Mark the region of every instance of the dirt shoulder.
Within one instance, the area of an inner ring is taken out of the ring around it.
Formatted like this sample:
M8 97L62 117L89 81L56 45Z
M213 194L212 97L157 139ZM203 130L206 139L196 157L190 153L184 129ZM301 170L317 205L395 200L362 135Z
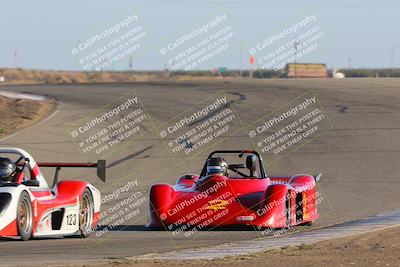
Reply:
M40 101L25 99L17 99L0 96L0 112L1 116L0 123L0 138L15 132L23 128L30 126L46 117L54 111L56 107L56 101L46 100Z
M174 74L162 71L140 71L136 72L132 71L104 71L100 72L94 71L89 72L77 71L59 71L20 69L4 69L0 68L0 76L5 78L3 84L57 84L80 83L119 83L138 82L174 80L175 81L200 80L221 79L221 75L206 72L202 75L195 75L182 73ZM229 76L233 78L237 76Z
M395 227L364 234L356 235L344 238L339 238L327 241L318 242L311 245L304 245L293 247L289 247L246 256L235 257L231 257L215 260L207 260L173 261L149 261L127 262L116 262L107 266L118 266L122 267L126 266L143 267L178 266L203 267L207 266L228 267L259 266L277 266L281 267L298 266L400 266L400 226Z

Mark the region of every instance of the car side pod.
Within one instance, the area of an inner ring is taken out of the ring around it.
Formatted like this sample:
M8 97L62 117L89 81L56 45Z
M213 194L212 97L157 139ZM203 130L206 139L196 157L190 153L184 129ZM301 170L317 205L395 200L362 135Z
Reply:
M297 192L300 192L308 190L314 189L316 185L316 180L314 176L306 174L298 174L293 176L292 176L288 183L290 185L295 188Z
M295 202L292 203L293 207L296 207L296 213L301 219L304 223L311 223L316 220L319 216L317 209L317 201L318 197L317 186L317 182L320 181L322 174L315 175L317 176L302 174L296 175L291 178L289 182L289 185L296 189L296 197ZM299 218L295 220L300 220Z
M256 224L266 228L266 227L275 228L284 228L288 226L288 222L286 216L287 209L286 205L287 199L287 195L290 194L289 187L285 184L274 184L267 187L265 196L270 196L265 199L264 206L257 211L257 218L255 222Z
M157 184L152 186L149 192L148 217L148 223L146 227L153 228L160 228L164 226L163 221L167 219L170 206L175 190L171 185L167 184Z

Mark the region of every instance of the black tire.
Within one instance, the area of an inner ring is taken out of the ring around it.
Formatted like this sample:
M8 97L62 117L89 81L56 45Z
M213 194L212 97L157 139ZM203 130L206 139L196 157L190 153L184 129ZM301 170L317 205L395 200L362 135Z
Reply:
M16 214L18 235L20 236L23 241L29 240L32 236L33 230L33 216L31 200L29 194L25 191L23 191L20 196L18 202Z
M286 194L285 208L286 214L285 213L286 220L286 224L287 228L290 228L291 224L291 208L290 197L290 193L289 190Z
M89 189L87 187L84 192L82 194L80 199L79 222L79 228L81 237L85 238L90 235L90 234L93 230L92 228L94 216L94 203L92 195Z
M306 222L299 225L303 226L312 226L313 224L313 222Z

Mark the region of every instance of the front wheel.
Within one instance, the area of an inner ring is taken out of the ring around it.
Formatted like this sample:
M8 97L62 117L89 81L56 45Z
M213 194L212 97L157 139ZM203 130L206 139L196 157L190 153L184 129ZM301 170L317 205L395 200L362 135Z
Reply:
M94 203L92 195L89 189L87 187L81 196L80 204L79 217L79 228L81 236L82 237L86 237L92 232L92 228L94 215Z
M25 191L23 191L20 196L19 199L17 209L17 226L18 234L21 238L24 241L28 240L32 237L33 227L33 215L31 201L29 194Z

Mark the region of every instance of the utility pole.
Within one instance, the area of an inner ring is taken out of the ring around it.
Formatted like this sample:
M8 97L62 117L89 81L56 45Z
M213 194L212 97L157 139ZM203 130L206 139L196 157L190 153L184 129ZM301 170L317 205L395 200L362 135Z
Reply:
M394 61L395 53L396 43L394 43L391 48L391 67L393 70L394 66Z
M349 56L349 58L347 58L348 64L348 69L351 69L352 68L351 64L352 60Z
M132 71L132 67L133 63L132 56L130 56L129 59L129 71Z
M240 52L239 56L240 68L240 78L244 77L243 76L242 65L242 43L243 42L239 41Z
M239 75L242 79L243 75L243 51L242 53L243 49L243 45L241 40L237 38L233 38L232 40L236 41L238 45L239 51Z
M294 43L295 52L294 59L294 76L296 79L297 75L297 54L299 42L296 40Z
M14 51L14 67L17 68L18 68L18 63L17 59L18 53L16 48Z

